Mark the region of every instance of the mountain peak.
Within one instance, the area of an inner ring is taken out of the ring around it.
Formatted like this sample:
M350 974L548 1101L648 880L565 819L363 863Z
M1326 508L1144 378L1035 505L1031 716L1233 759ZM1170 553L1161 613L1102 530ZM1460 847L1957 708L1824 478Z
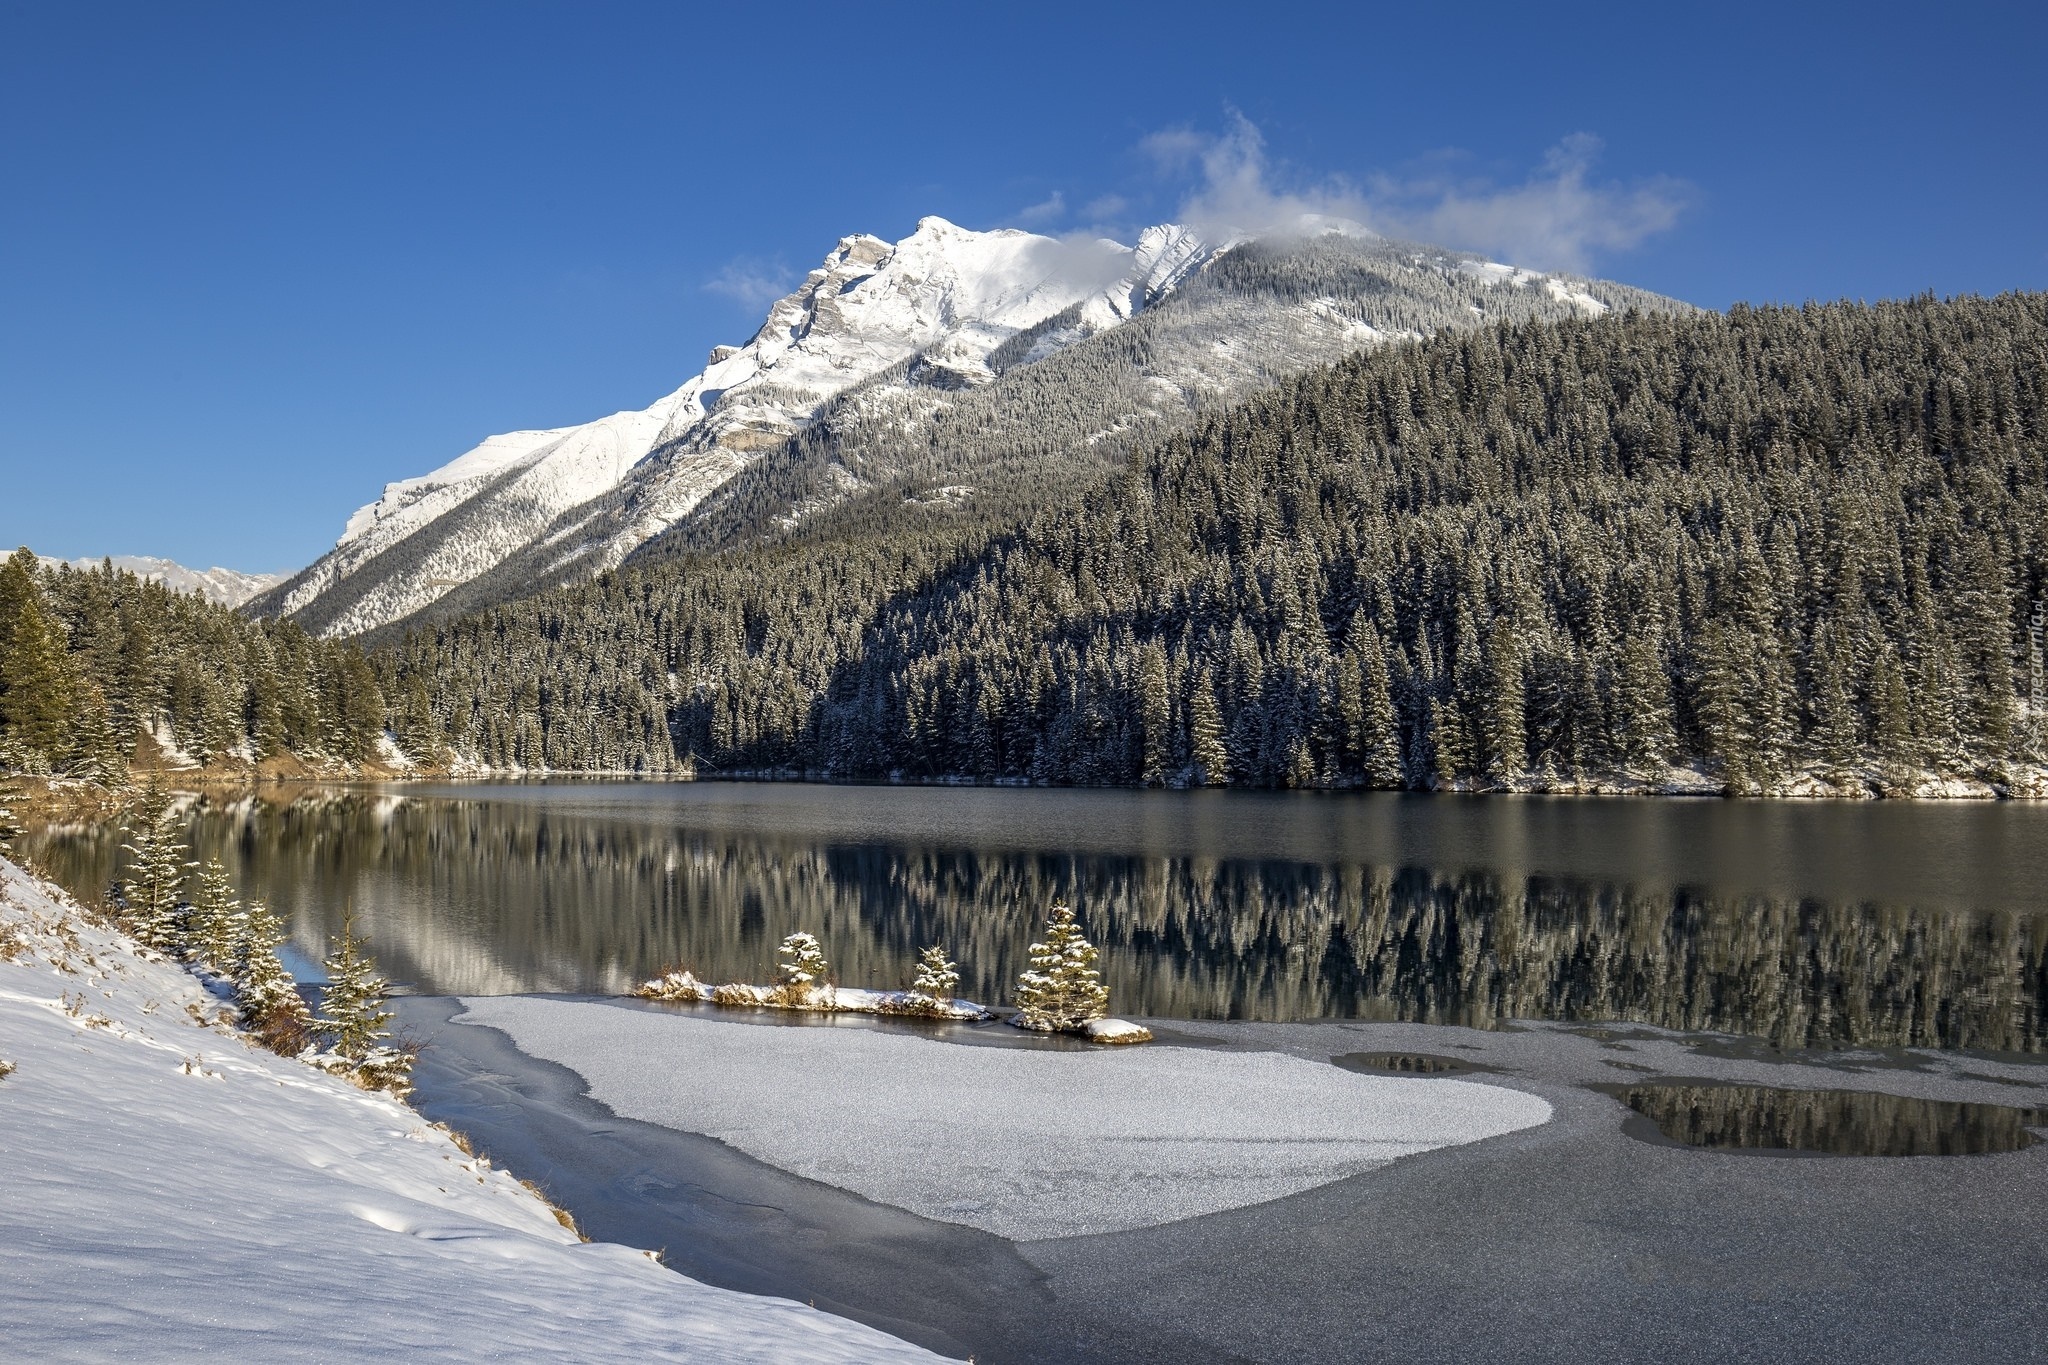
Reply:
M746 344L713 348L702 371L652 406L579 426L494 436L428 475L389 484L379 499L355 512L335 550L258 604L261 610L294 615L321 603L319 628L337 634L371 629L421 609L538 539L609 565L668 527L759 453L786 441L836 395L876 374L924 355L951 383L972 386L993 377L986 361L997 346L1068 308L1082 304L1081 319L1055 345L1119 323L1153 302L1208 259L1198 241L1183 227L1146 232L1135 249L1111 241L1062 241L1016 229L977 231L929 214L895 244L866 233L844 236L794 290L776 301ZM633 488L600 510L571 514L630 483ZM387 567L378 562L402 542L407 546Z

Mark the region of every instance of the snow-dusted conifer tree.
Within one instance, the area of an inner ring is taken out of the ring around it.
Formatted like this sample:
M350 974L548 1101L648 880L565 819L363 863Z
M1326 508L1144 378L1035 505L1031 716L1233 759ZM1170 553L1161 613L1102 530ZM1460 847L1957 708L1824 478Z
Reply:
M250 900L243 905L237 919L237 942L231 954L237 1001L249 1026L274 1050L293 1056L307 1046L314 1019L276 952L285 937L280 919L262 900Z
M956 997L959 988L960 976L956 965L939 946L931 946L922 951L910 993L920 1003L943 1005Z
M352 1062L362 1063L388 1034L389 1012L381 1008L389 984L375 974L375 963L362 953L362 940L353 934L352 918L345 916L342 931L325 963L329 981L322 994L322 1011L316 1026L328 1036L331 1051Z
M11 752L11 762L32 772L49 773L61 764L73 706L76 676L67 647L65 623L49 611L37 583L37 561L24 547L0 565L0 738Z
M241 930L242 907L229 874L219 859L210 859L197 870L189 924L189 944L195 956L213 970L222 974L231 974L234 967Z
M1167 659L1163 644L1152 642L1141 651L1138 672L1138 714L1142 737L1141 780L1147 786L1164 785L1169 779L1174 760L1177 736L1172 725L1171 696L1167 680Z
M1046 942L1030 945L1030 968L1020 976L1017 994L1019 1013L1016 1021L1021 1027L1048 1032L1073 1031L1107 1014L1108 992L1097 967L1099 952L1083 935L1069 906L1056 904L1049 913Z
M413 1061L412 1051L389 1046L391 1012L382 1008L389 984L376 974L374 962L362 952L362 940L353 934L352 918L345 916L342 932L325 964L330 979L322 994L322 1015L314 1025L328 1036L329 1054L312 1059L324 1068L343 1072L364 1088L388 1090L403 1096L410 1088L409 1077Z
M1214 786L1223 785L1228 781L1230 770L1229 758L1222 740L1222 723L1214 692L1206 677L1191 670L1188 707L1189 751L1193 780L1200 785Z
M11 783L0 781L0 856L12 855L12 839L22 833L21 827L17 824L8 803L18 798L18 789Z
M102 786L113 786L125 781L128 771L121 730L112 719L104 693L99 686L87 680L80 688L71 724L65 768L69 775Z
M829 974L829 965L815 936L807 932L799 931L786 937L780 946L779 981L777 989L784 1002L793 1005L807 1005L813 1003L824 988Z
M129 907L128 926L138 941L157 949L170 950L180 947L185 928L181 894L189 864L185 858L186 846L175 826L168 796L153 779L136 809L131 826L131 841L122 847L130 856L125 897Z

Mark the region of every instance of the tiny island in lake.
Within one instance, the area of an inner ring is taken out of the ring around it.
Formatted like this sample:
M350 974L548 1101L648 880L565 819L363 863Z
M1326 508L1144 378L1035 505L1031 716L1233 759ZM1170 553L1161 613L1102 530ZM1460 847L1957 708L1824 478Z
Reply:
M938 946L925 948L919 956L915 979L905 991L841 987L832 982L829 964L815 935L797 930L780 944L779 980L774 986L737 983L707 986L686 969L674 969L640 985L633 993L643 999L831 1013L842 1012L984 1022L998 1017L988 1006L954 997L960 981L958 968ZM1030 945L1031 968L1018 978L1015 1007L1007 1022L1034 1032L1077 1034L1096 1044L1118 1045L1152 1041L1152 1032L1141 1025L1106 1017L1109 994L1097 965L1098 951L1083 935L1071 907L1056 905L1049 911L1046 941Z

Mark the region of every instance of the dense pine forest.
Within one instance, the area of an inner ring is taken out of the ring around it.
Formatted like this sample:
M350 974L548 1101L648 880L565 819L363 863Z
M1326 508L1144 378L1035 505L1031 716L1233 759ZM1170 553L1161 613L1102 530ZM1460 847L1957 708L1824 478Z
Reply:
M1914 790L1935 775L2020 785L2039 753L2028 626L2048 584L2048 297L2015 296L1514 324L1358 354L1136 453L1118 475L997 534L932 527L688 556L445 624L409 638L385 666L411 726L499 766L672 771L680 765L838 777L1435 788L1668 782L1677 763L1734 792L1793 789Z
M9 767L114 775L144 730L196 756L370 758L383 728L428 764L457 754L496 768L744 772L877 779L1291 786L1913 792L1961 778L2024 794L2040 786L2039 612L2048 590L2048 296L2009 297L1512 323L1364 352L1143 447L1104 478L1069 477L1033 512L1002 526L917 515L792 529L736 549L682 553L422 630L366 653L280 623L255 622L116 572L43 571L21 554L0 569L0 738Z
M75 776L110 785L124 781L141 742L143 758L159 758L168 748L202 764L238 759L252 765L286 756L354 764L374 756L385 721L384 696L368 658L353 644L315 639L291 623L255 623L192 594L180 594L107 565L90 571L44 568L24 549L0 564L0 768Z

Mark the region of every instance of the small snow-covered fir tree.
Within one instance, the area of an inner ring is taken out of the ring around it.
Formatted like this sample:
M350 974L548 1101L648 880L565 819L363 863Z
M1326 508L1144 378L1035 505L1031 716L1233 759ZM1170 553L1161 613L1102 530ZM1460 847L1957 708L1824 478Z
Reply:
M362 940L353 934L352 918L345 916L342 931L325 963L329 979L322 993L322 1010L316 1026L328 1036L330 1050L351 1062L362 1063L389 1033L387 1026L392 1015L381 1008L386 995L388 983L376 975L374 962L362 953Z
M943 1005L956 997L960 981L957 966L939 946L932 946L922 950L910 993L918 1002Z
M293 1056L308 1045L314 1020L289 971L283 965L276 951L285 938L281 921L262 900L246 901L236 919L236 943L230 954L237 1001L248 1024L270 1048Z
M778 993L784 1002L793 1005L807 1005L813 1003L824 988L829 974L829 965L815 936L807 932L800 931L791 934L782 941L779 950L780 955Z
M353 934L352 917L345 916L343 929L325 965L330 979L322 994L322 1014L314 1025L328 1037L329 1052L310 1059L325 1069L341 1072L366 1088L392 1091L402 1097L410 1088L409 1076L413 1063L413 1051L389 1045L391 1012L382 1008L389 984L376 974L375 963L362 952L362 940Z
M13 783L0 780L0 856L12 855L12 841L23 832L15 820L9 803L19 798L19 790Z
M153 779L138 805L131 822L131 841L122 847L130 857L125 898L128 905L128 928L141 943L169 951L181 947L185 929L181 892L190 863L185 858L186 848L170 810L170 798Z
M226 975L232 974L241 930L242 907L227 869L218 859L210 859L197 871L189 919L189 944L195 957L216 972Z
M1020 975L1017 992L1019 1026L1047 1032L1072 1031L1106 1015L1108 995L1097 966L1099 952L1083 935L1070 907L1056 904L1049 913L1046 941L1030 945L1030 968Z

